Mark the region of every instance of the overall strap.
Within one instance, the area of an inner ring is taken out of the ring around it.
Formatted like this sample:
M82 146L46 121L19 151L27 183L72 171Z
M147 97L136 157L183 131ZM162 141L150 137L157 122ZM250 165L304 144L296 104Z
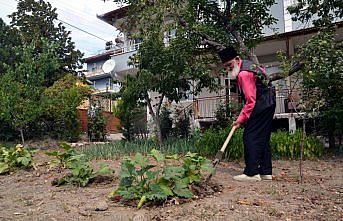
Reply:
M253 72L255 76L259 79L262 84L266 86L269 86L269 83L268 78L261 67L260 67L251 61L249 60L243 60L242 63L240 71L248 71Z

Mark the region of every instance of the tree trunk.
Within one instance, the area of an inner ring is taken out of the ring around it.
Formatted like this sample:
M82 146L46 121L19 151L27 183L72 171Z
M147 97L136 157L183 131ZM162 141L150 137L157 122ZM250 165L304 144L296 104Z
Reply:
M160 121L159 117L157 116L155 121L156 129L156 133L158 140L158 145L161 147L163 144L163 140L161 128Z
M335 141L334 130L331 128L330 127L328 132L329 142L329 148L331 149L335 148Z
M304 144L305 137L306 135L305 118L303 118L303 128L302 139L301 143L300 156L299 166L300 180L301 185L303 182L303 172L302 168L303 160Z
M21 127L19 130L20 132L22 143L23 147L25 144L24 135L23 130Z
M149 109L149 111L153 119L154 125L155 123L156 130L156 134L158 141L158 145L161 146L162 146L163 142L163 139L161 129L159 113L159 106L157 111L156 109L156 112L154 112L152 105L149 98L148 94L147 93L145 96L146 102L147 100L147 105ZM159 105L161 102L160 100Z

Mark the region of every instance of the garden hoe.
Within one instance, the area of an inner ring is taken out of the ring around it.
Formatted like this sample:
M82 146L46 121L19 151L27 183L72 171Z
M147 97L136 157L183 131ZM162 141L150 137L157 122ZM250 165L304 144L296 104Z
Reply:
M218 164L219 164L223 157L226 150L226 148L232 137L237 128L237 126L233 126L229 134L221 148L217 153L214 160L213 159L212 163L214 170ZM212 173L207 177L206 182L207 183L209 181L214 173Z

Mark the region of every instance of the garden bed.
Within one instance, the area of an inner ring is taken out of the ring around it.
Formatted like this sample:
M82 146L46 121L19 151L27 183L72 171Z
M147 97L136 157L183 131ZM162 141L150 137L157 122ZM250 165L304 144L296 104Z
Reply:
M274 220L278 219L285 220L342 220L343 192L342 158L332 158L321 160L304 162L304 181L302 185L298 184L298 161L274 161L274 167L275 181L270 182L242 183L233 180L231 176L240 174L244 165L242 162L236 163L221 163L212 181L221 188L219 192L209 194L183 202L172 200L167 201L162 205L150 207L146 205L141 209L126 206L108 199L108 194L119 185L118 177L121 160L107 160L102 162L109 163L110 167L116 171L112 181L106 180L99 182L94 182L84 188L67 185L57 187L51 185L51 181L60 175L59 171L49 169L48 163L52 158L40 151L34 157L37 164L37 170L20 170L8 175L0 176L0 220L133 220L183 220Z

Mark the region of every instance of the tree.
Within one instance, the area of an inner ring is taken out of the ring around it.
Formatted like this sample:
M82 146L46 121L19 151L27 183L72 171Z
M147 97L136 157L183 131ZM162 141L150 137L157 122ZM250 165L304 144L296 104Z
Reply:
M80 59L82 58L82 54L79 50L75 50L75 45L70 36L70 31L66 31L65 27L58 20L56 8L53 8L49 2L41 0L36 1L34 0L19 0L17 6L17 11L8 16L12 19L10 27L18 29L21 38L22 44L27 45L32 43L36 46L35 53L40 53L42 50L42 38L47 39L52 44L57 45L57 52L58 62L61 64L58 70L47 72L44 78L46 86L50 86L58 79L68 73L76 73L76 69L81 67Z
M15 52L15 47L20 44L20 40L19 36L14 29L4 23L4 22L0 17L0 70L0 76L4 74L5 70L5 65L13 66L16 60L18 55Z
M27 46L20 48L22 54L21 61L12 67L6 67L6 73L0 77L0 118L9 124L19 132L23 143L25 142L24 136L24 132L28 124L29 124L37 120L43 114L43 105L38 105L42 103L42 95L44 90L43 83L45 74L51 70L55 70L59 68L59 63L55 58L56 54L54 45L49 44L46 40L42 40L42 52L38 54L35 51L36 45L33 43Z
M163 41L163 33L157 22L153 32L145 33L146 35L143 42L140 46L137 55L133 58L134 64L138 69L138 73L134 76L129 76L123 86L125 88L122 92L122 96L127 97L136 101L144 101L147 106L155 127L157 139L160 145L163 143L163 139L161 129L161 109L163 101L175 102L179 102L182 97L187 97L186 93L193 85L195 93L199 92L202 88L206 87L213 89L217 86L214 77L210 75L210 72L206 64L214 60L210 58L206 59L206 54L194 57L195 45L181 37L173 40L167 48ZM156 97L152 94L159 93ZM197 84L193 84L196 80Z
M305 68L302 72L303 85L305 93L304 95L303 108L309 112L314 112L318 114L327 133L329 138L329 146L333 148L335 145L335 132L339 132L342 137L343 115L343 102L342 98L343 94L343 71L342 67L343 61L343 46L342 42L335 42L335 20L343 18L343 1L327 0L322 1L314 0L300 0L293 6L287 8L292 15L292 19L296 21L307 22L312 20L314 25L319 28L319 33L313 36L305 45L301 47L297 54L291 60L303 60L305 64Z
M80 123L77 117L77 107L81 105L83 101L87 99L91 94L91 88L78 80L78 78L70 74L68 74L57 81L50 87L45 89L44 94L45 115L46 121L52 122L51 129L52 127L52 132L55 132L58 139L65 139L69 141L75 141L78 139L81 132L80 129Z
M193 86L195 94L207 87L213 90L216 86L215 78L211 73L210 65L217 63L219 59L216 55L217 50L231 44L239 47L242 52L258 63L257 58L251 50L262 36L262 28L271 24L275 21L269 13L269 7L274 4L274 0L252 1L226 1L223 6L216 1L197 0L185 1L174 0L160 1L148 1L118 0L114 2L130 4L125 29L133 38L140 38L144 40L132 62L139 70L136 76L129 78L125 84L127 96L140 100L145 100L155 125L158 139L161 145L163 139L160 126L161 125L160 110L164 100L171 102L179 102L182 97L186 96L185 92ZM172 30L176 30L176 37L171 40L166 37ZM161 95L156 98L148 96L157 91Z
M292 20L298 20L302 22L306 22L313 19L313 24L318 27L330 26L336 18L343 18L343 2L338 0L321 0L323 1L315 0L299 0L293 5L288 7L288 11L292 14Z
M155 25L162 16L166 29L175 28L179 31L182 30L187 33L187 38L191 41L198 41L198 44L212 47L219 49L229 45L234 45L238 47L242 53L249 56L251 60L258 64L258 59L251 49L255 46L263 36L262 30L265 26L269 26L275 23L276 19L271 16L269 12L271 7L275 2L275 0L248 1L234 0L216 1L198 0L182 1L178 0L156 1L144 0L146 1L126 0L114 0L114 2L125 4L129 4L129 12L128 21L125 28L132 31L139 31L146 30Z
M329 28L330 29L323 29L309 40L306 44L302 46L289 62L296 60L302 60L305 66L297 77L302 80L302 98L300 106L303 110L315 117L319 117L322 125L327 133L329 138L329 143L330 147L335 147L335 131L339 132L343 125L343 65L343 42L335 42L334 36L334 30Z

